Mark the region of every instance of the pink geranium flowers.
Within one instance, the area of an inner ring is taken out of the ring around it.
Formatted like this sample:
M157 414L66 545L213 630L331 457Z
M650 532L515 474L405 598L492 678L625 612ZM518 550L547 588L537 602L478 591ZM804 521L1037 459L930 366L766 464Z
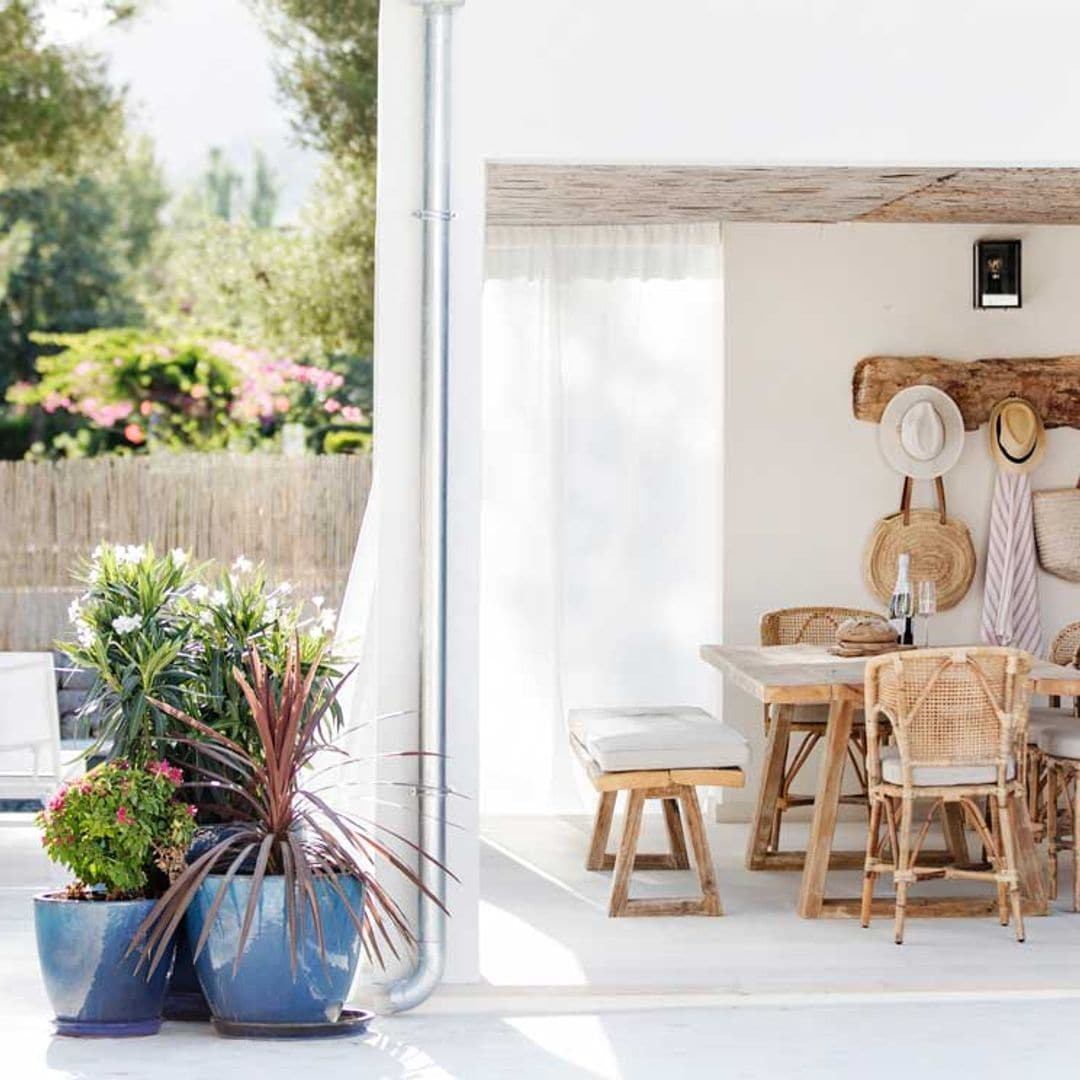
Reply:
M152 762L147 766L148 772L156 776L162 776L166 778L172 783L177 786L181 784L183 780L183 775L181 770L177 767L171 766L165 759L158 761Z

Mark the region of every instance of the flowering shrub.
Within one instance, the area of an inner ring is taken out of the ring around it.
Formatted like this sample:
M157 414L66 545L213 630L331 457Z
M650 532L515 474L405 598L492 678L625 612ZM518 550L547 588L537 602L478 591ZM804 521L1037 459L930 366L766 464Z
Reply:
M69 609L76 640L60 644L76 665L92 670L97 677L78 719L84 729L97 721L99 742L112 741L112 752L139 764L165 752L175 763L192 764L198 749L189 745L191 730L177 723L157 702L184 711L246 747L258 745L249 704L233 680L233 668L243 668L252 648L258 648L271 673L283 672L291 640L297 640L304 671L317 664L316 694L327 691L339 670L325 653L337 615L316 596L306 617L288 582L268 584L263 570L241 555L227 571L210 563L194 568L188 553L179 548L159 557L149 545L100 545L76 574L87 590ZM330 721L340 724L340 709L330 709Z
M77 879L68 891L71 897L86 896L91 890L103 890L108 900L156 895L184 869L184 857L194 836L196 808L180 799L177 791L183 781L182 772L165 761L153 761L143 768L133 768L123 759L100 766L60 789L36 819L43 832L42 843L50 859L67 867Z
M283 423L301 423L313 431L344 424L343 430L368 424L360 406L350 402L361 390L346 385L345 375L224 340L173 340L130 329L92 331L80 334L34 335L35 342L56 347L59 351L38 358L39 382L16 384L8 390L8 401L25 410L39 408L54 419L65 418L69 430L57 434L42 452L54 456L88 456L112 451L250 449L276 437Z

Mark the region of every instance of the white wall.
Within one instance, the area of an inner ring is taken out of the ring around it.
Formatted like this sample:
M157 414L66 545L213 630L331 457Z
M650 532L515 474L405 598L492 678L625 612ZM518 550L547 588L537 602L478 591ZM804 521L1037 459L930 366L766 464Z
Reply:
M878 453L878 426L853 419L850 382L855 361L867 355L931 355L962 360L993 356L1049 356L1078 351L1080 337L1080 228L898 225L735 225L725 227L727 388L724 561L725 568L724 635L732 643L756 641L760 613L778 607L819 603L880 607L862 581L862 552L874 522L898 507L901 481ZM994 476L986 427L967 434L961 461L945 478L948 509L971 528L979 561L975 582L961 605L933 619L931 633L938 642L978 641L988 509ZM985 235L1018 236L1023 240L1023 308L1018 311L975 311L971 302L972 241ZM1032 478L1034 487L1073 486L1080 471L1080 431L1059 428L1048 433L1046 458ZM1040 573L1040 598L1047 635L1080 616L1080 586ZM726 692L724 716L761 747L761 707L737 692ZM934 487L928 483L915 487L919 505L931 505ZM744 811L751 792L727 803Z
M482 287L485 161L495 159L684 163L1068 164L1080 160L1080 84L1076 81L1074 47L1080 16L1071 0L987 0L977 5L924 0L884 4L853 0L677 0L661 5L652 0L468 0L455 17L452 304L450 593L451 621L449 702L454 782L475 791L477 748L477 646L480 296ZM407 0L384 0L381 14L379 205L377 240L377 465L383 476L385 534L380 565L381 704L388 711L415 697L417 521L419 230L412 212L418 207L421 11ZM456 838L450 857L464 884L452 897L451 977L466 979L476 976L477 846L470 809L458 811L467 831Z

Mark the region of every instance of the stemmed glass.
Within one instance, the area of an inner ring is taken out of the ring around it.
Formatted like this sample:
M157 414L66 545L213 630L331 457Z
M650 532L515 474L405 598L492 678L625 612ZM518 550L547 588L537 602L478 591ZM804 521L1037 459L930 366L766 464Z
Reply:
M937 613L937 595L936 582L932 580L925 580L918 583L917 612L922 621L922 647L928 647L930 638L929 631L930 618Z

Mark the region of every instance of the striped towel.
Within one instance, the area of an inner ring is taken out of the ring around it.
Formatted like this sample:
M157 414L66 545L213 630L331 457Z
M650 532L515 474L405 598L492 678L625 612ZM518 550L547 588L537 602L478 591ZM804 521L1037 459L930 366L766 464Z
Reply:
M991 508L982 622L982 638L987 644L1017 647L1037 656L1041 655L1043 642L1037 590L1037 561L1032 517L1030 484L1027 474L998 471Z

